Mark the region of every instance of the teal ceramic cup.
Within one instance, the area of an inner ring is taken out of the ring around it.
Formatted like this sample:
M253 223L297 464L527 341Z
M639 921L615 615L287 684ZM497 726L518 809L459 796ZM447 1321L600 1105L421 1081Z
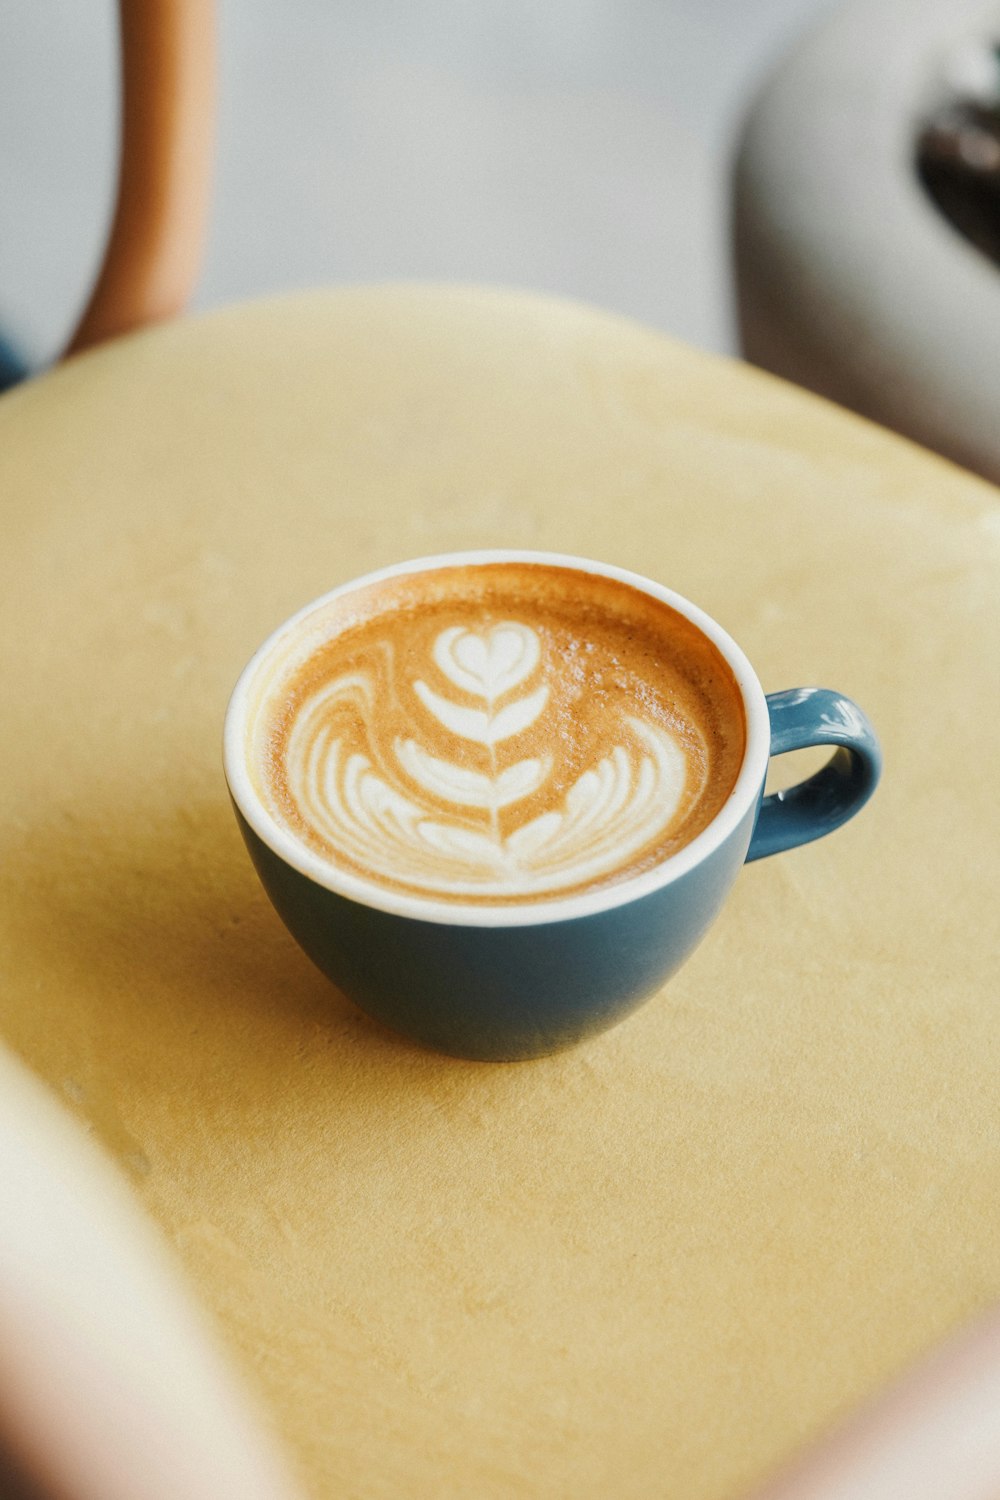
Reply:
M832 690L808 686L766 695L744 653L718 624L693 604L659 584L609 565L553 554L505 551L455 554L398 565L341 587L305 608L268 637L244 670L230 700L224 732L224 768L239 827L264 887L275 909L304 951L347 997L376 1020L433 1050L468 1059L511 1061L538 1057L568 1047L619 1022L662 987L695 948L719 913L744 863L788 850L832 832L859 810L874 790L882 767L879 745L869 720L852 700ZM329 603L364 587L428 570L512 561L574 569L580 574L616 580L670 606L712 643L736 678L745 718L745 750L733 789L712 821L679 851L631 878L564 897L490 905L394 891L340 869L295 838L273 817L256 789L249 762L254 719L282 660ZM770 757L812 746L830 746L831 756L819 771L791 788L764 796Z

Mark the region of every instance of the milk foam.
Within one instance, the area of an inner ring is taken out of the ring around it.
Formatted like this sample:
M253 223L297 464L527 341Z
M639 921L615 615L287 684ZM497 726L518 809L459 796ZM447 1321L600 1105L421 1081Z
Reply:
M713 767L697 713L678 714L674 701L698 696L678 675L651 657L662 648L655 631L642 633L631 616L596 616L588 623L606 638L599 650L580 630L569 629L544 597L519 618L459 592L438 617L432 609L375 611L352 636L348 630L293 678L287 703L267 737L272 764L265 776L274 814L315 851L378 884L439 898L488 901L535 900L611 881L670 850L673 826L684 821L703 793ZM500 603L517 606L517 589Z
M372 678L349 672L326 685L302 704L288 739L285 761L288 788L309 830L371 872L431 893L512 897L547 893L608 877L670 824L678 808L686 777L686 758L672 737L661 728L630 717L629 745L617 745L573 782L560 805L502 832L497 815L540 790L553 769L553 756L523 758L482 772L430 752L414 738L394 738L389 756L379 755L370 709L376 690ZM433 661L451 684L476 700L476 707L451 700L418 679L408 685L447 736L492 748L526 731L544 715L550 692L548 683L531 684L541 656L537 635L526 625L509 620L483 633L455 626L434 641ZM365 725L366 751L350 750L337 730L338 710L349 705ZM488 815L480 826L461 815L469 808Z

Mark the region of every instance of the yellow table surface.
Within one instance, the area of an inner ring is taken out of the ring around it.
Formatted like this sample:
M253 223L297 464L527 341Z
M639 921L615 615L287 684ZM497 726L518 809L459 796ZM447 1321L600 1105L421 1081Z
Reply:
M0 647L4 696L0 794L0 1033L119 1160L273 1414L313 1496L721 1500L741 1493L768 1468L1000 1292L1000 813L1000 495L919 449L739 364L701 355L619 319L551 300L482 291L405 288L306 294L181 322L77 359L0 401ZM422 1052L359 1015L302 957L263 897L236 831L220 770L220 731L228 690L269 629L309 598L367 569L432 551L505 544L586 554L648 573L706 606L748 650L767 690L817 682L857 697L881 731L887 761L882 788L861 816L830 839L746 869L721 919L680 976L625 1024L571 1053L522 1065L467 1064Z

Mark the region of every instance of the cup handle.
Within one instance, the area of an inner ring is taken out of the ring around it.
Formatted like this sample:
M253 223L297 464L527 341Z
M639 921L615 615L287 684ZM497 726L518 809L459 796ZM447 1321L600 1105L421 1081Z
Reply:
M821 769L804 781L763 798L747 856L748 862L792 848L828 834L854 815L873 793L881 772L882 754L874 730L862 710L847 697L823 688L797 688L766 695L771 727L771 756L816 745L835 745L835 753Z

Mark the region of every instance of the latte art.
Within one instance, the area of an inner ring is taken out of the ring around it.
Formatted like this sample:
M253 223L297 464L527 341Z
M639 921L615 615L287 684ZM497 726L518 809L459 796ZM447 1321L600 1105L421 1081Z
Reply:
M525 586L529 567L458 570L479 576L470 598L469 579L414 575L427 597L395 599L353 617L304 661L274 697L275 712L266 734L264 790L273 815L322 858L385 887L448 900L497 902L551 898L632 875L692 838L714 809L708 786L717 778L721 723L732 740L723 795L728 794L742 751L742 720L724 720L698 681L704 663L669 661L669 638L650 628L650 600L611 580L598 580L601 607L572 600L552 585L557 569L543 567L549 593ZM616 590L632 596L626 609Z
M675 815L685 781L685 759L671 735L632 716L623 723L623 741L575 780L558 806L520 823L514 810L545 786L553 771L554 753L515 759L504 754L505 747L544 718L551 693L548 682L533 683L542 651L534 631L516 622L505 622L483 633L457 626L439 634L432 656L442 675L472 703L443 695L422 680L389 686L405 700L407 686L436 722L436 747L457 741L450 759L432 751L414 737L395 736L390 745L380 745L375 703L377 686L371 674L346 673L304 701L289 736L285 757L287 783L305 824L319 840L377 874L434 893L511 897L545 892L602 879L663 831ZM490 758L487 769L473 769L462 756L462 741L480 747Z

